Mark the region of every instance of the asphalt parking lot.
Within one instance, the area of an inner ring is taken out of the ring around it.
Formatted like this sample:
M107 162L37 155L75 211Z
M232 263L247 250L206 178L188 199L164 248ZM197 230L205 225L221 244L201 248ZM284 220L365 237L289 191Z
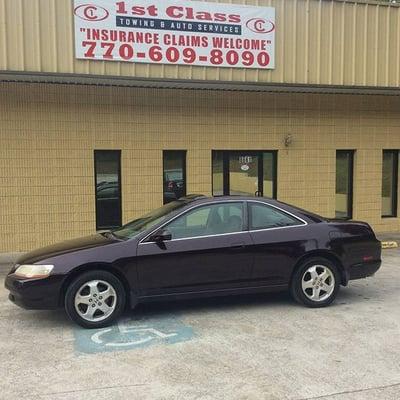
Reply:
M335 304L329 308L314 310L295 305L287 294L262 295L140 306L137 310L127 313L117 326L97 331L83 330L70 322L62 311L25 311L9 303L4 285L4 268L1 276L0 307L0 399L78 400L105 399L264 399L268 400L287 399L293 400L314 399L345 400L400 399L400 250L384 251L384 265L375 277L352 282L348 288L343 288Z

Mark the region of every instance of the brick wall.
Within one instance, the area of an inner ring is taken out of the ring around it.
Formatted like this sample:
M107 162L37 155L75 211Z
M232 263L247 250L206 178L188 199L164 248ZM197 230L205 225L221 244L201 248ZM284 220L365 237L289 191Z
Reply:
M187 165L188 193L211 193L211 150L236 149L278 150L278 199L303 207L324 215L333 216L335 208L335 149L355 149L354 204L354 218L369 221L377 231L400 230L400 218L381 218L381 185L382 149L400 149L400 97L341 95L255 93L121 88L35 84L20 84L2 83L0 87L0 251L22 251L58 241L95 232L94 149L122 149L122 182L123 222L162 204L162 149L187 149ZM284 136L290 133L294 143L287 149L284 145Z

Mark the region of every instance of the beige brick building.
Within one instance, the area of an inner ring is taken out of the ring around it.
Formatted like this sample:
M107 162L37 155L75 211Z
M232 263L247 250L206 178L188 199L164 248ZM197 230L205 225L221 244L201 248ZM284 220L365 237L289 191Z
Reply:
M28 250L43 245L120 225L184 193L268 195L324 215L367 220L379 232L399 230L398 199L398 154L400 143L400 8L394 5L360 1L351 2L308 0L249 0L234 3L276 7L276 69L267 70L139 64L118 62L77 60L74 55L73 5L71 1L0 0L0 252Z

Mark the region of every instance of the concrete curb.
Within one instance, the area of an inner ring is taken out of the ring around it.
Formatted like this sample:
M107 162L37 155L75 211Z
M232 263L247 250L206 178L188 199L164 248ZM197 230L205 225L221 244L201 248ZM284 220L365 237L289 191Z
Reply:
M382 249L390 249L397 248L399 247L397 242L395 241L383 241L381 242L382 246Z

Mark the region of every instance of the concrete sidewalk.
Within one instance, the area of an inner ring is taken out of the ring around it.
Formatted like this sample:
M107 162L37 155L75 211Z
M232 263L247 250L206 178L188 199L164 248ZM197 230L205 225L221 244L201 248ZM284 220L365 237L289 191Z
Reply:
M382 241L395 241L400 243L400 230L399 232L395 232L379 233L376 234L377 238Z
M390 232L392 233L387 233L377 234L378 239L382 242L382 248L385 249L395 248L399 247L400 241L400 232Z
M22 255L25 253L20 252L16 252L14 253L0 253L0 272L4 272L9 270L11 265Z

